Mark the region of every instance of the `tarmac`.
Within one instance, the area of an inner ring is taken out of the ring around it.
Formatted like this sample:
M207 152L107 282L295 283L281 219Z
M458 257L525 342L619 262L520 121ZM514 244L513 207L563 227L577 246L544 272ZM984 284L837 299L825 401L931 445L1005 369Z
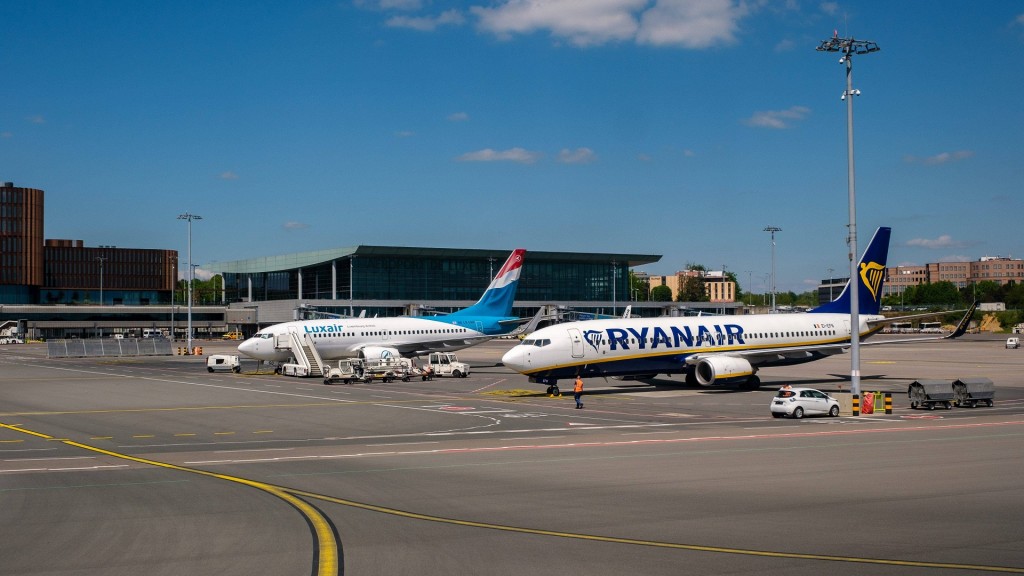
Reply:
M1024 483L1024 351L1004 349L1005 335L970 335L958 340L861 347L862 390L893 393L893 414L774 420L767 407L779 385L810 386L834 395L849 393L849 354L797 366L761 370L762 387L755 391L687 386L679 375L646 382L587 379L583 410L575 410L571 394L556 397L500 365L501 355L518 341L498 340L457 352L474 367L469 378L344 385L257 372L255 360L243 359L241 374L206 372L204 356L47 359L45 344L0 346L0 574L559 574L901 574L1024 573L1024 537L1020 536ZM915 380L987 377L997 385L994 407L911 410L906 388ZM232 353L236 342L197 342L209 353Z

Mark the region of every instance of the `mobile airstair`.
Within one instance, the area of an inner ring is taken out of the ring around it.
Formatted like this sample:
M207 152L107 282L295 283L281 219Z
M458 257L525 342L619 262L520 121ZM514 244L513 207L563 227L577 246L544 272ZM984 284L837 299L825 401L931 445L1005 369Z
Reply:
M310 335L299 332L297 328L292 328L288 333L277 335L275 339L275 349L286 349L291 352L294 362L285 363L280 366L280 373L290 376L322 378L327 371L327 366L316 350Z

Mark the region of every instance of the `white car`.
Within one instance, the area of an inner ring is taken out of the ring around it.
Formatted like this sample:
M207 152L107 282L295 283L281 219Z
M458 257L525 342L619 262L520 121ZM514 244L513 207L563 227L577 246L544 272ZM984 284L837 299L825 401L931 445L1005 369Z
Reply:
M773 417L778 418L787 416L798 419L802 418L806 415L826 415L834 417L839 415L840 409L838 400L818 390L810 388L801 388L785 387L780 389L771 402L770 409Z
M1006 349L1016 349L1020 347L1020 341L1019 337L1009 337L1006 342Z

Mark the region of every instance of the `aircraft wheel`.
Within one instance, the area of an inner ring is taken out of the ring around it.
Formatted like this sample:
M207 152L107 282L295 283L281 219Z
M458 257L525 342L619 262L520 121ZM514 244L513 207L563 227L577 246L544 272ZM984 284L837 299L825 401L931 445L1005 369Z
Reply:
M561 396L559 388L556 386L554 386L553 389L553 395L557 397L557 396Z

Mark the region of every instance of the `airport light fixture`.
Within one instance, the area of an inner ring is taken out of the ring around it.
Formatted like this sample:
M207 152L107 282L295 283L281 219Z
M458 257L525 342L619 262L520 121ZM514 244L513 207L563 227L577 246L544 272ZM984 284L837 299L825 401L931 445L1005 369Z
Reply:
M187 311L187 332L186 336L187 346L186 354L192 354L192 296L194 273L194 268L192 264L191 248L192 240L192 221L202 219L201 216L185 212L187 213L178 215L176 219L188 221L188 270L189 268Z
M852 60L854 55L866 55L880 50L878 44L872 41L856 40L852 38L840 38L836 31L833 37L820 43L816 50L821 52L842 53L838 63L845 65L846 71L846 88L841 97L847 106L848 182L849 222L849 244L850 280L853 288L850 293L851 317L851 394L860 395L859 308L858 256L857 243L854 162L853 117L853 96L859 96L861 92L852 88Z
M103 274L104 262L109 258L105 257L98 257L94 258L99 262L99 305L102 306L104 302L103 293Z
M771 236L771 267L771 299L772 313L776 313L776 297L775 254L775 233L783 230L781 228L774 226L766 226L763 231L770 232Z

